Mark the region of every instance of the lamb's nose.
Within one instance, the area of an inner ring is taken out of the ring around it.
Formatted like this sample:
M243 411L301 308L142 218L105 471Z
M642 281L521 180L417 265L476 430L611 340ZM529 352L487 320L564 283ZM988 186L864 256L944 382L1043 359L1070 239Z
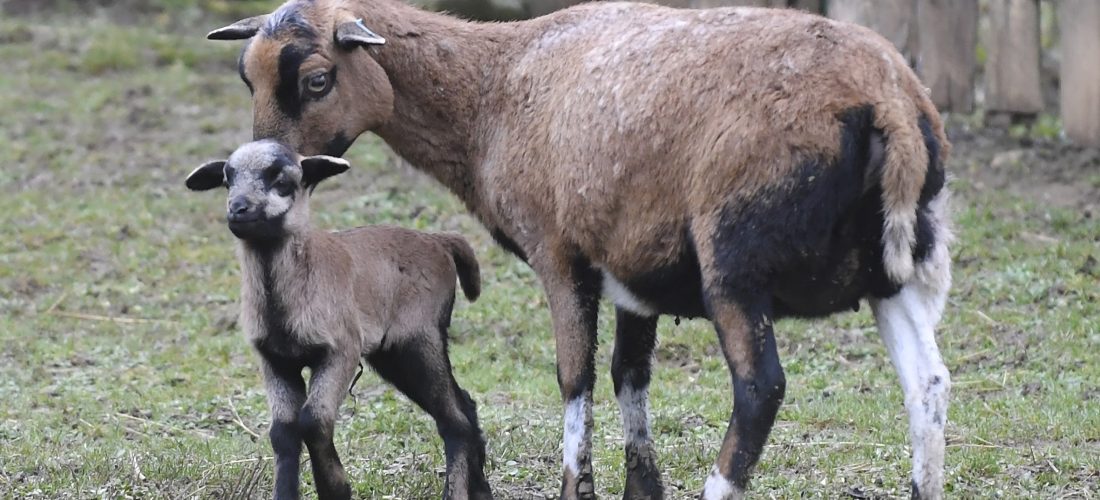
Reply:
M248 204L246 200L242 197L238 197L231 200L228 209L229 215L240 215L245 213L248 209Z

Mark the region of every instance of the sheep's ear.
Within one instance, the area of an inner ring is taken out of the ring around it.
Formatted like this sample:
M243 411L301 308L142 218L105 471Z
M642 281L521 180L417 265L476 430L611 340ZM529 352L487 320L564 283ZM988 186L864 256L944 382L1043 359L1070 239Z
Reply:
M192 171L188 176L186 180L186 186L193 191L204 191L224 186L225 180L224 168L227 161L220 160L206 163Z
M268 15L262 15L244 19L222 28L211 31L207 35L207 39L212 40L239 40L251 38L255 35L267 20Z
M336 27L335 37L338 44L344 48L353 48L359 46L385 45L386 40L365 26L362 19L348 22L343 22Z
M324 155L304 157L301 162L301 167L303 172L302 181L303 185L310 188L314 187L323 180L346 171L350 168L350 164L345 160L340 158Z

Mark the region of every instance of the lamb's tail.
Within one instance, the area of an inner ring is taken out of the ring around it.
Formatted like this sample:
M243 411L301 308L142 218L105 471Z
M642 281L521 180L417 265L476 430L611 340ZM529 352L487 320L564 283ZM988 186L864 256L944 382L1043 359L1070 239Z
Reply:
M438 233L436 235L441 243L448 249L455 264L459 281L464 294L471 302L476 300L480 294L480 272L479 265L472 248L461 235L454 233Z
M874 108L875 124L885 135L885 156L880 178L884 221L882 242L884 266L887 275L894 283L903 284L912 277L914 270L914 253L918 243L918 209L936 195L943 186L942 148L947 147L941 131L934 131L927 115L921 115L914 105L902 99L877 104Z

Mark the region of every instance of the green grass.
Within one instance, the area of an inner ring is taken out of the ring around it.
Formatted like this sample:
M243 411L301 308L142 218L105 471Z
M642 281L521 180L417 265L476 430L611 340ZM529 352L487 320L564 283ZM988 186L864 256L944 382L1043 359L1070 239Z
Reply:
M221 193L193 194L183 189L183 176L202 161L223 156L251 135L248 93L235 75L236 45L202 41L205 25L169 32L149 27L58 19L46 24L13 18L0 21L0 110L5 134L0 134L0 228L0 441L0 498L220 497L248 490L262 498L271 490L270 446L248 432L264 433L269 420L254 358L236 326L237 271L231 236L221 221ZM1089 497L1100 488L1100 265L1098 216L1044 206L981 187L965 177L976 165L954 163L958 236L954 287L940 339L955 381L948 429L947 486L953 497ZM499 249L453 197L391 157L377 139L364 137L349 155L354 170L318 190L313 201L316 223L331 228L386 222L424 229L461 231L471 239L483 264L484 296L473 305L460 300L454 316L451 351L457 378L477 399L490 450L489 479L501 499L556 496L560 470L560 410L547 305L532 271ZM907 496L909 467L906 421L896 380L866 309L820 322L781 321L776 328L788 378L788 396L752 487L759 497L839 497L853 489L888 498ZM707 322L662 319L652 402L653 425L666 483L673 499L698 492L719 446L731 403L728 375ZM366 374L344 407L336 441L358 494L365 498L427 498L441 491L442 450L431 420L373 375ZM622 489L622 439L609 377L610 310L605 304L600 324L594 443L597 492L616 497Z

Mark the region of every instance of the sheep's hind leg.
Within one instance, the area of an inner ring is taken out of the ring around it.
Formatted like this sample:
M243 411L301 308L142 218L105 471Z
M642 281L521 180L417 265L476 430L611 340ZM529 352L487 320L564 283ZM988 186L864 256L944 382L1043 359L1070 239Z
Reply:
M648 417L648 387L650 382L653 354L656 342L657 317L642 317L621 308L616 308L616 332L612 366L612 379L623 422L626 472L626 479L623 498L631 500L637 499L655 500L663 498L663 489L660 472L657 466Z
M274 499L279 500L299 499L300 468L299 463L302 447L302 439L297 426L298 414L306 398L305 382L302 377L300 364L296 364L274 361L262 358L262 371L272 422L269 431L269 438L273 450L275 466L275 484Z
M943 497L943 476L945 441L944 435L950 382L948 371L942 360L935 338L934 330L944 306L946 291L918 283L906 284L894 297L871 301L879 330L900 379L909 420L910 436L912 447L912 498L937 499Z
M756 293L749 291L733 294L711 287L706 294L708 311L716 329L722 349L732 374L734 407L716 464L706 482L702 496L703 500L730 500L743 498L752 470L758 461L773 425L785 392L785 378L778 356L771 321L770 299L755 297Z
M351 488L333 442L335 422L337 418L339 405L346 396L351 381L358 365L357 349L338 349L328 356L314 369L310 379L307 400L299 414L298 425L308 450L319 499L351 499Z
M483 500L492 498L490 487L483 470L485 463L485 441L478 424L476 405L467 392L459 387L453 376L445 342L445 330L428 332L408 342L374 352L367 359L377 373L424 410L435 420L438 431L444 442L446 461L446 482L443 494L444 499L470 499Z

